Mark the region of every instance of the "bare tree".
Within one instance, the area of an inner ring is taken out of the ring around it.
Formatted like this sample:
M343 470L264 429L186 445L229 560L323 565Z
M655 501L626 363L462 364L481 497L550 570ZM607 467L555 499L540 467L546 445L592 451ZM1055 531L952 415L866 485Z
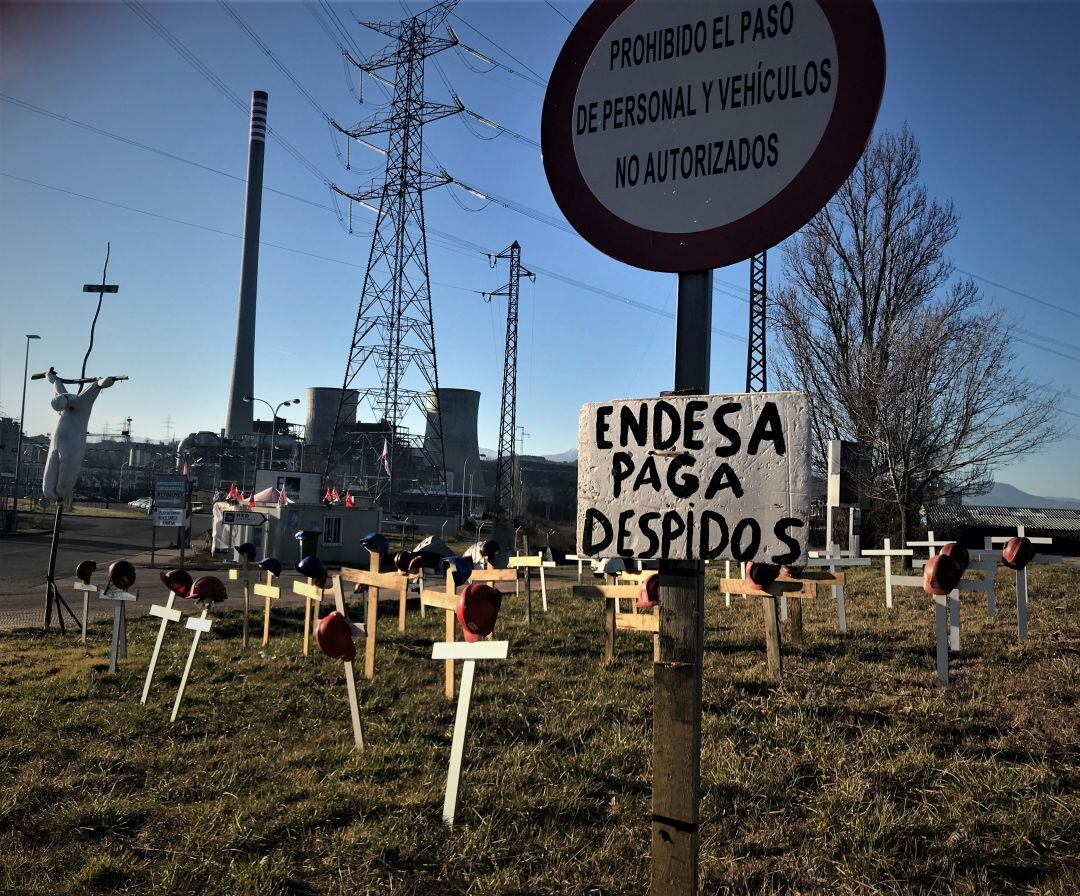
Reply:
M980 310L980 292L971 281L957 281L944 251L958 230L954 206L931 200L919 180L920 152L916 141L906 128L897 134L885 133L868 147L854 172L826 208L784 246L784 285L772 299L771 325L781 344L778 374L781 386L809 393L817 466L823 466L826 440L839 437L872 446L871 461L862 489L871 502L887 510L890 530L906 540L917 524L919 508L933 501L979 493L990 487L992 471L1049 442L1055 436L1057 393L1026 380L1011 347L1008 323L1002 313Z

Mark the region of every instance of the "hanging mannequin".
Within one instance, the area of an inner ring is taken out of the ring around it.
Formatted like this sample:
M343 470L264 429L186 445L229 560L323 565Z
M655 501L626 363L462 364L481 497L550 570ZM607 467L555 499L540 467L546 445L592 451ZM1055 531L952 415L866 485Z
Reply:
M51 406L60 416L52 436L43 478L44 499L58 502L70 509L75 485L80 473L86 449L88 427L91 410L101 390L112 386L116 381L115 377L99 378L80 394L72 394L67 391L64 380L58 377L54 369L50 368L46 376L55 389L51 401Z

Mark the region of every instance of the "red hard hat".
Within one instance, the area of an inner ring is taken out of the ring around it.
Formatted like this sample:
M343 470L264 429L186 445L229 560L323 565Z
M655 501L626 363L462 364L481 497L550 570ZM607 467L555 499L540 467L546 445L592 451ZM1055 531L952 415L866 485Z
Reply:
M956 588L962 576L962 571L957 563L950 555L942 553L929 559L924 569L923 580L924 592L933 595L947 595Z
M653 573L642 582L639 591L639 597L635 604L635 608L642 609L659 606L659 595L660 579L658 573Z
M95 561L91 560L83 560L77 565L75 573L77 578L86 584L90 584L90 578L96 570L97 565Z
M959 568L961 575L965 572L968 567L970 560L968 549L954 542L943 546L939 552L943 555L950 556L955 562Z
M1009 569L1020 570L1026 567L1034 558L1036 551L1030 540L1025 537L1019 536L1010 539L1006 544L1002 552L1002 561Z
M221 602L227 599L227 592L223 583L217 577L201 577L195 581L190 590L190 597L202 604L208 605Z
M759 589L763 590L773 583L777 578L780 572L780 565L751 562L747 564L745 578Z
M174 569L167 572L162 572L159 574L162 582L170 591L183 598L189 598L191 595L191 590L193 583L192 577L186 570L180 569Z
M394 555L394 565L398 571L405 573L409 571L409 567L414 555L409 551L400 551Z
M456 615L461 625L464 637L467 642L475 642L481 640L493 632L501 604L502 594L491 586L478 583L474 583L465 587L457 600Z
M128 560L118 560L110 564L108 575L109 584L120 590L125 591L131 587L136 581L136 572L134 567Z
M425 566L425 560L422 554L413 554L408 563L407 572L414 574L422 572Z
M321 620L315 632L315 641L320 650L330 658L347 662L354 661L356 654L356 648L350 628L344 616L339 611L334 610Z

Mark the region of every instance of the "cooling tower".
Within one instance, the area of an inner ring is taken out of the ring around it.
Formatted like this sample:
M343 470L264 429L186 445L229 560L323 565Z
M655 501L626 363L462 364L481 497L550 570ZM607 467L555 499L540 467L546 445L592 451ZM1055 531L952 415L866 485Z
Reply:
M307 416L305 434L305 442L310 445L328 445L333 434L341 393L341 388L325 387L309 387L307 391ZM350 425L356 423L359 398L357 390L347 390L342 415L342 425Z
M254 368L256 305L264 157L268 93L254 90L252 96L241 277L238 305L237 330L234 363L225 429L225 436L234 438L241 434L253 432L253 402L244 402L244 397L254 395Z
M425 449L434 457L438 458L437 431L437 413L441 406L442 424L448 485L453 492L468 491L469 476L473 477L473 493L484 494L484 480L480 467L477 426L480 392L466 389L440 388L437 402L433 390L427 393L426 407L428 420L425 436Z

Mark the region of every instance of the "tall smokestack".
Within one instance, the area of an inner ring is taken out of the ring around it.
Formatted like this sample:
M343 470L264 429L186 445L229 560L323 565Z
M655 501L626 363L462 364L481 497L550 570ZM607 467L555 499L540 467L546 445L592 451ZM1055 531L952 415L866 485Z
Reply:
M247 182L241 276L238 306L236 348L225 430L227 438L253 432L253 402L244 402L244 396L252 396L254 389L254 357L259 244L268 93L256 90L252 95Z

